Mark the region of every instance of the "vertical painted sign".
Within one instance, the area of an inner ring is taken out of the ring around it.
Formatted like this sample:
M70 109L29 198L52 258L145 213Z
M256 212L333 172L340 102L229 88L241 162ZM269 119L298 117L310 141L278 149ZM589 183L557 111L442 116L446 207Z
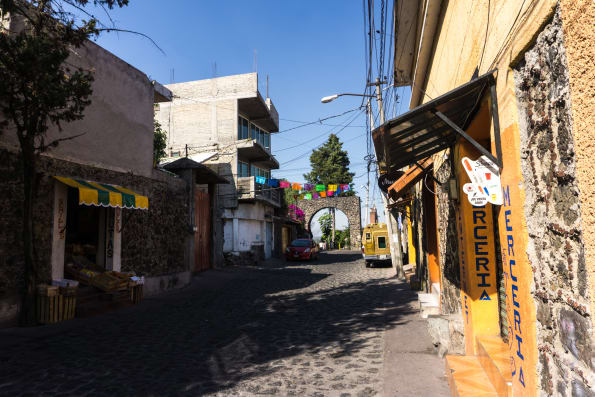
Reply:
M462 310L465 317L465 339L466 353L471 355L476 354L476 336L499 335L499 316L497 295L496 268L492 205L488 203L487 194L484 201L474 200L464 200L465 186L471 184L476 185L476 181L470 180L471 172L459 172L460 200L459 212L460 216L459 235L459 248L461 252L461 288ZM459 156L464 160L471 161L465 156L473 156L476 150L469 145L464 143L460 145Z
M518 148L502 152L504 165L501 176L503 196L503 204L498 218L500 236L504 279L506 294L506 309L508 324L508 342L512 381L513 395L526 396L535 396L537 388L537 352L535 324L536 320L535 303L531 292L533 281L533 271L527 257L528 234L526 227L524 207L524 194L521 183L522 179L519 152ZM508 142L519 143L517 124L513 124L501 132Z

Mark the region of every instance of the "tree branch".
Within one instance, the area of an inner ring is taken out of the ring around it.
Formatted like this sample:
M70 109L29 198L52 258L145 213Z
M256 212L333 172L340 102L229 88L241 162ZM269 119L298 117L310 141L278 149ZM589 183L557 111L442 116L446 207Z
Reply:
M71 140L86 134L86 132L62 138L56 139L50 142L46 145L42 142L41 145L35 148L36 152L40 153L41 152L45 152L48 148L53 147L57 147L60 142Z

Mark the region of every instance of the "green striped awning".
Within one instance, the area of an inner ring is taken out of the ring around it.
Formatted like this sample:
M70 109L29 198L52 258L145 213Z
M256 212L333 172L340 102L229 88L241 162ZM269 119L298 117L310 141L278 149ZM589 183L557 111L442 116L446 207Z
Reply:
M76 179L54 176L54 178L65 184L79 190L79 204L119 208L148 209L148 198L120 186L104 184Z

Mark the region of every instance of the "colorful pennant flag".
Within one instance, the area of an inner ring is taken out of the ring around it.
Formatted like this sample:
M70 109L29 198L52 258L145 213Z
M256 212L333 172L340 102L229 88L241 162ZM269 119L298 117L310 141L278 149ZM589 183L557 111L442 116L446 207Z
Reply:
M335 192L330 190L328 191L327 192L327 197L331 197L335 195L334 194Z
M280 183L279 183L281 188L291 188L291 184L287 181L280 181Z
M275 179L267 179L267 185L273 187L278 187L279 185L279 180Z
M316 191L318 192L322 192L326 191L326 189L325 185L319 184L317 184L315 188Z
M309 200L313 199L312 198L312 194L310 193L308 193L304 195L304 199Z
M307 183L305 184L304 185L304 190L309 191L313 190L314 186L314 185Z
M326 196L326 191L322 191L319 193L321 198L325 198Z
M266 182L266 178L261 176L256 176L255 178L255 182L259 184L265 184Z
M313 193L313 199L318 199L320 197L319 193L315 193L317 192Z
M301 190L302 187L301 184L297 183L293 183L292 186L292 190L297 190L297 191Z
M341 184L341 190L342 192L346 192L351 190L349 184Z
M333 192L337 191L337 185L335 184L332 184L328 185L328 191L332 191Z

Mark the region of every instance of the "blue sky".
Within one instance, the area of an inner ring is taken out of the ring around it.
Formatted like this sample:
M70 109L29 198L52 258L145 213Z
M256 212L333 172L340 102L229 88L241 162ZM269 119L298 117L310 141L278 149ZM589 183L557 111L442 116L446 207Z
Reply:
M165 56L148 40L136 35L124 33L106 33L99 38L98 43L154 79L164 84L172 82L179 82L258 71L261 91L264 97L266 76L270 75L269 93L279 113L281 131L358 107L362 100L358 97L342 97L328 104L321 104L320 99L324 96L344 92L363 93L366 80L365 35L362 2L355 0L299 1L219 1L185 0L168 1L158 0L131 0L128 7L112 11L111 16L117 27L147 34L164 50ZM324 142L330 132L337 132L350 122L338 135L351 159L351 171L356 173L354 184L363 202L365 198L366 167L364 159L366 152L366 115L357 111L325 122L278 134L272 137L272 150L282 167L272 175L303 183L302 174L309 171L309 150ZM400 89L388 89L385 93L389 96L396 94L405 96L400 102L386 110L387 118L406 110L409 99L408 91ZM370 188L370 196L381 209L381 199L372 172ZM98 17L107 22L105 14L97 12Z

